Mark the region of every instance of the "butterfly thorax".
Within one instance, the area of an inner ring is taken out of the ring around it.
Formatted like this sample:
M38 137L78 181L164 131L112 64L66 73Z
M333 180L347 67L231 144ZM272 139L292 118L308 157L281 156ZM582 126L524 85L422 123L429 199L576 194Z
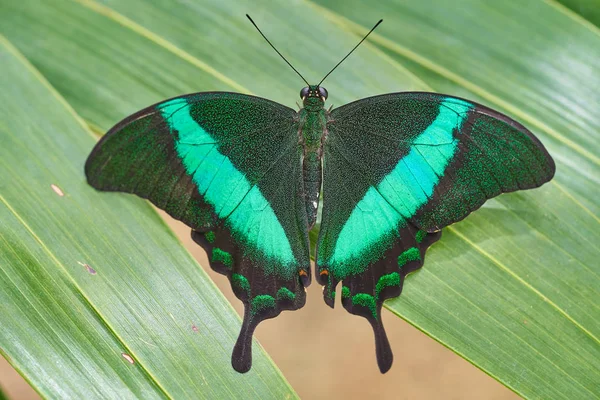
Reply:
M326 135L327 112L324 108L324 102L322 98L314 96L303 98L304 107L298 112L299 120L299 140L303 147L303 158L302 162L303 166L304 198L305 202L309 229L313 226L316 221L322 178L322 148Z

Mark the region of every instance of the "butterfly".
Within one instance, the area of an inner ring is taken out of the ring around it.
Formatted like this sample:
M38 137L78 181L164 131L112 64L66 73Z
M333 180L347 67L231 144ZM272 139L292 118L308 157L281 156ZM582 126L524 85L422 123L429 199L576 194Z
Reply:
M97 144L84 165L88 183L99 190L135 193L191 227L193 240L207 251L212 269L229 277L233 293L245 304L242 328L232 353L233 368L241 373L250 370L252 334L261 321L304 306L312 275L308 232L316 223L320 199L324 205L316 250L315 279L324 287L324 301L333 308L337 285L341 282L341 303L348 312L368 319L374 331L377 361L382 374L389 370L394 359L382 322L381 308L386 299L400 296L405 276L422 266L428 247L441 238L441 228L461 220L493 196L518 190L538 187L553 178L556 166L544 146L527 128L503 114L469 100L435 93L401 92L365 98L334 109L324 107L329 92L321 85L324 79L359 46L381 21L316 85L310 85L272 44L248 16L261 35L307 84L300 92L303 107L298 111L266 99L238 93L207 92L184 95L148 107L118 122Z

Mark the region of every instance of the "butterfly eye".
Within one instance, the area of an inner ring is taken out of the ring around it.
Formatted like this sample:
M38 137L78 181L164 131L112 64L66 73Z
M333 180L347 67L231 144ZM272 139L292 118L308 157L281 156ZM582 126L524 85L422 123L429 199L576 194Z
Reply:
M327 99L328 95L328 94L327 90L323 87L319 87L318 89L319 91L319 95L325 99Z
M309 87L303 87L300 93L300 97L303 98L308 97L310 91Z

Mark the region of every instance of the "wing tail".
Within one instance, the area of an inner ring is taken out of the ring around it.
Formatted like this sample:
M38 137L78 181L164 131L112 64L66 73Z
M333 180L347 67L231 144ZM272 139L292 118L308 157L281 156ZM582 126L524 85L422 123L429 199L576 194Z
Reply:
M386 299L400 296L405 276L423 266L426 250L441 237L441 231L433 233L428 233L415 227L411 224L407 224L398 231L397 235L390 246L385 252L384 256L368 264L365 269L361 260L348 260L345 264L340 266L319 264L318 269L332 271L326 275L322 273L319 277L319 283L325 285L324 298L326 303L333 307L336 283L342 281L341 301L344 308L350 313L366 318L372 326L374 333L377 362L382 373L388 372L393 360L393 356L384 327L381 312L382 306ZM360 266L363 272L344 275L340 275L340 271L349 270L357 271ZM356 264L353 268L352 263Z

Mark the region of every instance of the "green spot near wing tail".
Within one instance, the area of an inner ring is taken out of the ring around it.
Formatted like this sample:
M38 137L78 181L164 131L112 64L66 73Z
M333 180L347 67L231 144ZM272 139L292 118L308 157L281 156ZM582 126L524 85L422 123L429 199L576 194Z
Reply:
M426 236L427 232L422 230L418 230L415 236L415 238L416 242L420 244Z
M342 299L352 298L351 299L353 305L358 305L369 308L374 318L378 321L379 317L377 310L377 305L381 293L386 287L400 286L401 282L400 278L400 274L396 272L392 272L392 273L381 276L376 285L376 292L374 296L366 293L359 293L351 297L351 291L348 287L344 286L342 288Z
M215 233L212 231L208 231L210 232L206 232L205 235L206 240L210 243L214 243L214 242L216 238Z
M270 308L275 308L278 301L292 301L296 300L296 294L287 288L282 286L276 293L276 298L267 294L262 294L251 297L251 291L250 284L247 278L240 274L235 273L231 275L231 282L234 289L243 291L247 296L247 300L250 304L250 314L253 318L257 313Z
M231 269L233 265L233 258L230 253L222 250L218 248L213 248L211 261L214 262L219 262L223 264L227 267Z
M400 268L407 264L408 262L413 261L417 261L421 260L421 256L420 251L419 249L415 247L411 247L399 255L398 260L398 264Z
M373 295L363 293L358 293L352 297L352 301L353 305L357 305L369 308L373 316L377 320L379 317L377 311L376 301Z
M250 284L248 280L244 276L240 274L234 273L231 277L231 282L233 287L240 289L246 293L249 298L251 294L250 288Z
M251 308L250 312L252 316L256 315L256 314L265 309L274 308L276 304L275 298L269 295L259 295L253 298L251 302Z
M382 292L386 287L396 286L400 286L400 275L396 272L392 272L392 273L381 276L378 281L376 285L376 292L375 296L377 300Z
M342 299L350 298L351 296L351 292L350 288L346 286L342 286L342 288L341 295Z
M293 292L288 289L284 287L281 287L276 294L277 300L283 300L283 299L292 301L294 300L296 296Z

